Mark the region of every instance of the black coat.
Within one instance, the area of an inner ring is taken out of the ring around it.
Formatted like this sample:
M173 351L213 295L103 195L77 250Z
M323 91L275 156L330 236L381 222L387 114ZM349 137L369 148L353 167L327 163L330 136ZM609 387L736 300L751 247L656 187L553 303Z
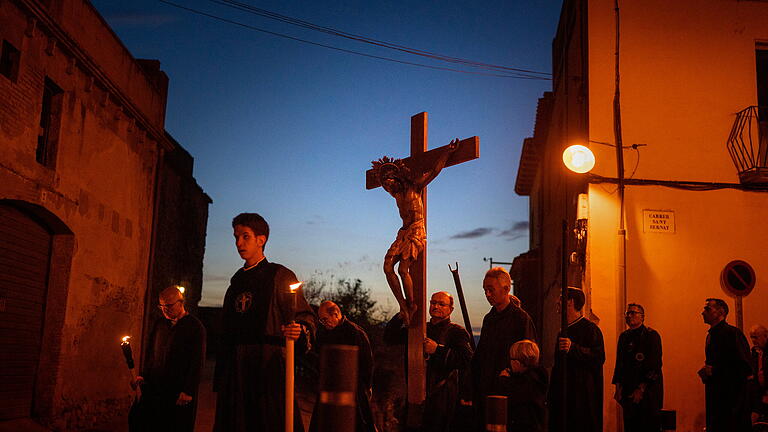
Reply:
M642 325L635 329L628 329L621 333L617 346L616 364L612 380L613 384L621 385L621 404L623 408L623 415L626 432L635 431L658 431L660 427L660 411L663 405L662 347L660 335L655 330ZM644 388L640 402L635 404L631 395L639 388Z
M741 432L750 430L750 411L747 382L748 378L752 373L750 362L749 348L745 335L737 328L722 321L709 329L705 351L706 357L705 364L712 367L712 375L705 380L706 422L708 432Z
M548 384L547 372L542 367L534 367L520 373L510 373L510 376L499 376L496 385L496 394L506 396L508 404L507 419L507 430L517 432L544 432L547 418L546 413L546 399Z
M603 396L603 366L605 359L603 336L598 326L585 318L581 318L567 327L567 337L573 342L565 358L567 367L563 367L563 354L555 347L555 361L552 373L548 399L550 410L550 427L554 430L560 430L562 421L566 417L569 432L602 432ZM562 381L565 373L567 408L563 408L562 393Z
M144 426L135 425L136 430L149 431L167 431L190 432L194 430L195 418L198 396L198 387L205 356L205 328L197 318L191 315L180 318L174 326L169 319L162 318L156 321L149 335L145 362L142 366L141 375L145 379L142 389L141 408ZM177 407L176 402L182 392L192 397L191 404Z
M357 409L356 420L356 432L372 432L376 430L370 404L370 399L373 369L373 360L371 346L368 336L361 327L344 317L338 325L331 330L327 330L321 325L318 330L317 343L317 349L321 350L323 345L349 345L358 347L358 379L356 395L356 405ZM313 432L317 430L318 426L317 414L320 403L316 403L312 416L309 431Z
M277 432L284 429L284 406L285 379L284 339L280 327L293 319L303 325L304 332L295 345L296 354L300 355L306 351L314 339L315 327L315 316L299 288L297 294L290 294L289 285L297 281L295 274L284 266L263 260L250 270L240 269L232 278L224 299L222 339L214 373L214 389L217 393L216 414L214 432L243 432L250 431ZM294 422L296 431L303 429L300 412L295 401Z
M500 312L493 308L485 315L482 326L480 338L471 364L473 391L473 403L475 414L475 420L478 430L485 430L484 416L485 410L485 397L493 393L500 372L508 366L509 349L515 342L526 339L535 341L536 337L535 327L529 315L521 308L511 303Z
M427 368L425 412L423 427L423 431L444 431L448 430L452 421L459 394L459 376L469 367L472 351L468 333L463 327L447 319L434 324L428 321L426 328L427 337L435 341L438 345L435 352L429 355L426 364ZM403 344L407 343L407 328L404 327L399 314L391 319L385 330L384 340L388 345Z
M768 353L766 353L766 347L761 348L754 346L751 351L752 378L749 383L750 387L750 395L752 411L764 415L768 415L768 404L763 403L762 398L768 394L768 380L765 379L768 372ZM762 373L762 383L760 382Z

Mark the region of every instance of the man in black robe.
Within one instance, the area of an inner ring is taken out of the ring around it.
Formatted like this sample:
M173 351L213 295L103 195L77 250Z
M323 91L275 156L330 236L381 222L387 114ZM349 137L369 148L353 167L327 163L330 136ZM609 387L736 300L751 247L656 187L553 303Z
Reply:
M768 414L768 386L766 380L766 372L768 372L768 332L767 328L759 324L751 327L749 334L751 340L753 344L751 351L752 368L753 376L750 382L751 388L752 410L752 421L765 421Z
M476 351L471 363L475 420L478 430L485 431L485 397L493 395L499 373L508 366L508 355L510 347L516 342L526 339L536 341L536 335L535 328L530 317L523 309L511 302L510 292L512 283L510 275L504 268L496 267L486 272L483 282L483 287L486 298L492 308L484 317L481 332Z
M269 226L259 214L244 213L235 217L232 222L238 253L246 263L232 278L224 299L221 348L217 358L214 380L214 389L217 393L217 402L214 432L244 432L248 431L277 432L284 430L285 404L285 338L296 339L295 352L300 355L310 348L315 330L314 314L304 298L301 288L290 288L297 285L297 278L292 271L281 265L268 262L263 253L269 234ZM303 431L300 411L294 399L294 430Z
M321 325L318 330L316 349L321 350L323 345L348 345L358 347L358 375L356 395L356 432L375 432L376 430L370 403L373 369L373 357L369 339L365 331L359 326L341 314L340 307L331 301L324 301L318 309L318 317ZM319 403L316 403L309 429L312 432L317 431L318 425L317 415Z
M618 342L615 368L612 383L616 385L615 399L623 407L624 432L659 432L661 427L660 420L660 411L663 405L662 347L660 335L653 329L644 325L644 309L641 305L632 303L628 305L625 315L625 320L629 328L620 335Z
M751 430L750 415L750 406L748 392L748 378L752 373L750 362L749 347L745 336L738 328L730 325L725 320L728 313L728 305L722 299L710 298L706 301L702 315L704 322L710 326L705 347L705 365L697 372L705 385L706 419L706 432L745 432Z
M146 359L142 366L140 374L132 384L141 386L142 393L141 404L141 425L133 425L138 430L152 432L192 432L194 428L197 403L198 387L205 354L205 330L200 321L185 310L183 295L175 285L162 290L159 297L159 306L164 317L156 321L148 337Z
M564 421L568 432L602 432L603 416L603 373L602 369L605 359L603 335L597 325L585 318L582 311L585 303L585 295L581 289L568 287L566 310L568 325L565 334L559 333L555 353L555 358L548 398L550 410L550 431L562 431ZM566 385L564 402L563 399L563 382L564 378Z
M459 396L459 377L469 366L472 354L468 332L461 326L451 322L450 316L454 308L453 296L446 292L437 292L432 295L429 308L430 320L427 324L427 336L424 341L424 352L427 357L426 397L422 430L428 432L441 432L449 430ZM384 338L386 344L407 344L407 327L398 313L386 326Z

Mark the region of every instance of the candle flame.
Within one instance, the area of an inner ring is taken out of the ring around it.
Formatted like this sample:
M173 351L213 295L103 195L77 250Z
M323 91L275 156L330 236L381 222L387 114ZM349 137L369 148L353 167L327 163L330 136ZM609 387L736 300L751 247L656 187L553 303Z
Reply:
M291 293L296 292L296 290L304 283L302 282L298 282L296 283L292 284L289 286Z
M185 292L185 287L183 286L177 286L177 288L181 294L184 294Z
M130 342L131 337L129 336L125 336L121 339L122 341L122 343L127 344L131 343Z

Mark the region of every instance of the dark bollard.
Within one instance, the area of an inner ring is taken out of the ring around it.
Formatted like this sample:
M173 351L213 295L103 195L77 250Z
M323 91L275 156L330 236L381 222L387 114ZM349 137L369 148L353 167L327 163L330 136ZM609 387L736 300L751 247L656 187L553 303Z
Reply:
M485 421L486 425L485 430L489 432L507 432L507 396L487 396L486 399Z
M356 422L356 393L358 366L358 350L357 346L341 345L327 345L322 348L320 366L320 389L318 397L318 432L355 432Z

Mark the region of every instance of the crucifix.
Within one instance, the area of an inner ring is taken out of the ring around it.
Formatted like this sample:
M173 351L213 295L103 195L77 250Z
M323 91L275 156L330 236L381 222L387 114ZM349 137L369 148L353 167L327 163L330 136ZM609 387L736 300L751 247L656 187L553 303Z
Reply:
M398 301L403 321L408 324L407 373L407 396L408 406L407 427L416 428L421 425L426 388L426 380L423 344L426 333L426 203L426 185L438 175L442 168L479 158L479 138L475 136L462 140L454 140L448 145L427 151L427 112L422 112L411 117L411 156L404 159L391 159L386 157L373 162L373 168L366 171L366 189L373 189L381 186L395 198L403 222L396 239L385 256L384 268L388 283ZM398 272L394 271L394 264L398 264Z

